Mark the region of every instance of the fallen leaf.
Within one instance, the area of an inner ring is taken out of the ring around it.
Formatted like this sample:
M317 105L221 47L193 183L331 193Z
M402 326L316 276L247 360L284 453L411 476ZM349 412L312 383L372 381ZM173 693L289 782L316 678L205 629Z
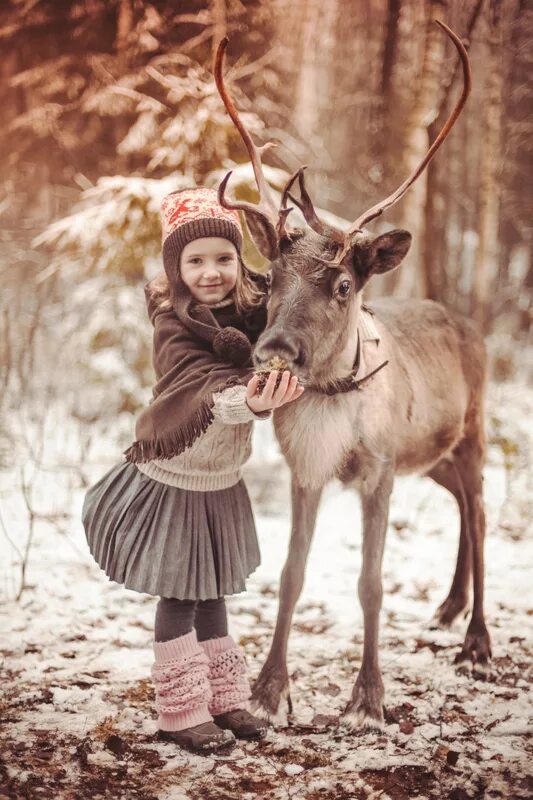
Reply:
M414 731L414 727L415 727L412 721L405 720L401 722L400 723L399 728L400 732L407 735L411 735Z
M459 758L459 752L451 750L449 750L446 756L446 760L449 765L452 766L456 766L457 763Z

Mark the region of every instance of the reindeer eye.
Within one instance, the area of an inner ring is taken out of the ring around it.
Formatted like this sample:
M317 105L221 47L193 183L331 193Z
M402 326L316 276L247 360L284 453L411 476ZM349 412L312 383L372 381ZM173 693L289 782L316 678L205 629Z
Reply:
M344 280L337 286L337 294L342 297L346 297L349 293L351 288L351 280Z

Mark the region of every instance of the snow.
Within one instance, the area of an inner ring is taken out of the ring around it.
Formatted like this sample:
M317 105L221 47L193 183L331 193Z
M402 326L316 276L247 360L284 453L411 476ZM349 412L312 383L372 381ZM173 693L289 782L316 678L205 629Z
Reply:
M291 776L295 776L300 774L300 773L304 771L304 767L300 765L296 764L287 764L285 767L285 771L287 775Z
M454 499L432 482L416 477L401 478L395 484L384 564L384 593L380 649L387 708L385 731L353 735L337 723L349 696L362 655L362 616L356 592L360 559L360 517L357 497L334 482L325 489L303 590L294 618L288 657L293 713L287 726L271 730L263 743L240 743L228 756L199 757L157 740L150 671L155 598L129 591L109 581L88 553L80 518L84 489L120 458L131 417L127 415L114 428L92 444L80 466L77 427L70 429L60 409L51 409L47 445L32 488L32 503L37 515L26 580L29 586L15 602L18 556L3 531L21 552L26 544L29 514L20 493L19 470L1 473L0 578L0 649L2 668L0 747L0 797L120 797L166 800L225 798L293 798L528 797L531 637L531 444L533 437L530 414L533 391L523 383L492 384L487 417L491 443L485 475L486 522L486 613L493 644L493 676L485 682L457 675L452 662L465 634L465 620L448 631L432 631L427 623L450 587L458 540L458 515ZM285 557L290 526L289 476L268 423L256 424L253 455L245 472L255 509L263 563L249 579L247 592L228 598L231 632L243 645L252 678L257 675L266 656L275 620L279 574ZM61 423L64 430L60 448L53 433Z

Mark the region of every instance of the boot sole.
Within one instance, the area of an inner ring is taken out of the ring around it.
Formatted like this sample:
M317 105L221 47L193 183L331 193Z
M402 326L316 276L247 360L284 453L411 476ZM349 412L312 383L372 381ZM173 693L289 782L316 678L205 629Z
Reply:
M234 730L230 728L223 728L226 730L231 730L236 738L240 740L259 740L264 739L267 735L269 729L266 729L250 733L251 734L238 733Z
M204 746L197 746L185 741L181 741L169 732L160 730L157 734L157 739L167 742L171 742L192 753L199 755L209 755L221 752L223 753L231 751L236 746L236 740L230 740L219 745L213 744L207 744Z

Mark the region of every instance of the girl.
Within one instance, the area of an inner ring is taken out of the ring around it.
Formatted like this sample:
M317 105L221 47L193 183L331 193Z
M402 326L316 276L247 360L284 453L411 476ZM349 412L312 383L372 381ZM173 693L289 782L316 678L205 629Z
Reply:
M153 678L160 739L170 739L196 752L211 752L234 745L236 738L263 738L267 725L249 712L250 691L243 654L228 632L225 595L245 591L245 580L260 564L260 554L249 497L241 476L241 467L250 456L252 421L270 417L271 409L297 399L304 390L287 370L276 389L277 373L272 371L262 392L258 394L259 379L252 371L251 350L266 322L266 279L248 270L241 258L242 232L238 213L221 207L214 189L188 189L170 194L162 201L163 264L165 272L144 287L148 311L154 329L153 362L157 380L150 403L136 421L136 440L125 452L126 460L116 465L86 493L82 517L90 552L110 579L130 589L159 596L155 617Z

